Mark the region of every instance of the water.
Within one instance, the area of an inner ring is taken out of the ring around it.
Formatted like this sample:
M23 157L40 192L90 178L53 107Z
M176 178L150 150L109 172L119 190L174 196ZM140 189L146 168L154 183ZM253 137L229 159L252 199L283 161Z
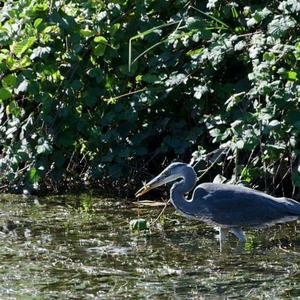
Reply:
M140 216L150 221L155 219L161 209L153 207L139 208L123 200L92 198L86 195L78 196L64 196L48 198L28 199L12 195L2 195L0 201L0 299L121 299L199 299L238 298L267 299L300 297L300 226L295 222L284 225L278 225L266 230L247 232L250 242L242 248L233 236L220 252L215 230L201 223L187 220L175 213L172 207L167 209L162 220L148 232L139 234L130 232L129 221Z

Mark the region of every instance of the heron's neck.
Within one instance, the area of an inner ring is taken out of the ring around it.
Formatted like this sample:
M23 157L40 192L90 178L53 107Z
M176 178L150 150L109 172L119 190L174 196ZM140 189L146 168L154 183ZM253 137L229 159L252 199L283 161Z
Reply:
M182 180L174 184L171 189L171 201L175 208L185 214L191 214L192 210L193 203L193 199L189 200L185 199L185 194L191 191L194 187L196 183L197 177L195 172L193 168L189 166L187 166L182 175Z

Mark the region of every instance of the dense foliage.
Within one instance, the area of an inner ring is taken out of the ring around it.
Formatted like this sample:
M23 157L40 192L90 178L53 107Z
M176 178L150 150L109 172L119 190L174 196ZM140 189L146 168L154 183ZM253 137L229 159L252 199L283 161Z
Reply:
M166 163L175 158L189 162L192 152L194 160L211 161L206 154L215 149L225 149L211 171L211 179L219 173L218 180L243 181L274 192L294 193L300 185L298 166L300 119L299 101L300 91L299 77L300 47L300 4L298 0L232 2L215 0L205 1L93 1L6 0L1 2L0 21L0 187L17 189L23 186L57 188L63 183L94 182L98 179L103 183L137 178L137 173L145 179L146 170L155 173Z

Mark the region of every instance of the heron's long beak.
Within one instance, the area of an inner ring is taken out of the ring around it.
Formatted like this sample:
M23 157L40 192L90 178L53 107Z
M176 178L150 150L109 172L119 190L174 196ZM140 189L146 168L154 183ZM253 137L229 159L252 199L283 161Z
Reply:
M155 188L156 187L160 186L162 184L160 184L162 180L161 181L161 176L158 176L156 177L147 183L135 193L135 197L139 197L151 190Z
M135 196L136 198L141 196L146 193L150 190L152 189L148 186L146 185L143 186L143 187L138 190L135 194Z
M135 193L135 196L136 198L141 196L151 190L162 185L175 180L174 176L168 176L167 178L163 172L157 176L147 183Z

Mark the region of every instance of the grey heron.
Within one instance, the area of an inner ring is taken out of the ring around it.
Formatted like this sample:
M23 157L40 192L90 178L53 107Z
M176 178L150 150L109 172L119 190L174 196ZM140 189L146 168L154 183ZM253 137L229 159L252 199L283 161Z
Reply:
M300 203L292 199L283 197L278 198L259 191L238 185L211 183L203 183L197 186L192 195L191 199L186 199L184 195L192 190L196 183L197 177L193 167L187 164L177 162L171 164L166 168L157 176L143 186L135 195L139 197L152 189L165 184L171 182L181 179L173 184L170 193L170 199L175 209L188 218L199 220L218 227L220 234L220 243L227 237L228 232L233 233L242 243L247 240L242 228L261 228L279 223L295 220L300 216Z

